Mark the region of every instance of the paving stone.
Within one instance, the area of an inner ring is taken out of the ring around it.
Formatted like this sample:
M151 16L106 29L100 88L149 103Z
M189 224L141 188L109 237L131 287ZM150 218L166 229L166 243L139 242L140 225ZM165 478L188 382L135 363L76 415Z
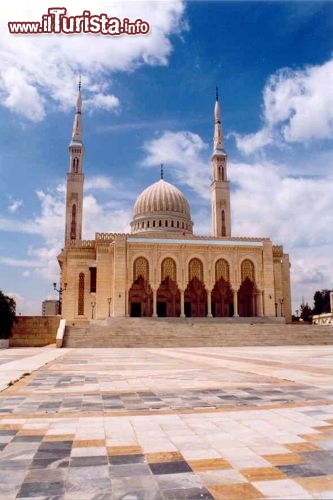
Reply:
M221 499L282 498L328 498L332 491L333 396L331 386L333 371L328 362L329 357L333 357L333 348L329 346L291 347L285 348L254 348L110 349L95 349L93 353L82 350L27 350L31 357L25 358L20 349L20 366L24 369L25 359L39 358L37 369L28 379L0 394L0 499L81 500L155 500L211 498ZM6 364L0 351L0 371ZM42 367L40 359L55 360Z
M192 470L186 461L175 461L173 462L168 462L156 463L150 464L150 468L153 474L175 474L185 472L191 472Z
M180 489L162 490L163 496L165 500L214 500L214 496L205 488L189 488L185 489Z

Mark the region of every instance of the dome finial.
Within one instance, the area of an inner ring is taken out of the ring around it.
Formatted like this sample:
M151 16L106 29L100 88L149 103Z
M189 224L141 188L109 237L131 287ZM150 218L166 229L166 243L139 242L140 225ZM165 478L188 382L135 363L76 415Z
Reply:
M164 178L164 174L163 163L161 163L160 168L160 172L161 180L165 179Z

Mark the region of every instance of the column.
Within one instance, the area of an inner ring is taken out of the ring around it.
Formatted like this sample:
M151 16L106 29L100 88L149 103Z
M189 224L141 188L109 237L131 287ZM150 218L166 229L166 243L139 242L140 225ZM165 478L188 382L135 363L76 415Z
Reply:
M237 290L233 290L233 297L234 313L234 317L239 317L238 310L238 292Z
M212 317L211 299L211 290L207 290L207 317Z
M261 292L260 291L258 296L259 306L259 316L264 316L264 315L263 298L264 300L263 294L264 292L262 291Z
M181 307L180 316L181 318L185 318L184 305L184 290L180 290L180 303Z
M156 318L157 316L158 318L157 313L157 290L155 289L151 290L153 291L153 312L152 317Z

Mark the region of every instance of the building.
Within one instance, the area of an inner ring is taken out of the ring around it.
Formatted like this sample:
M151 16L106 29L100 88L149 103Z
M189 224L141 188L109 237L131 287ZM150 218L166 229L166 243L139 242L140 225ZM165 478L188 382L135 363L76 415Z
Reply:
M59 301L57 300L44 300L42 303L42 316L49 316L58 315L59 313Z
M194 236L189 203L181 191L163 178L163 170L159 180L148 187L138 196L135 204L130 234L104 233L96 232L94 240L82 241L82 220L84 175L83 170L84 146L82 140L82 100L79 88L71 142L69 148L69 170L67 177L65 240L64 249L58 257L62 275L62 316L74 323L117 316L156 317L227 317L284 316L287 321L291 320L290 273L289 256L283 252L283 247L274 245L269 238L231 237L230 183L228 175L228 159L223 144L220 107L217 94L214 112L215 119L213 152L211 158L212 177L211 182L212 226L212 237Z

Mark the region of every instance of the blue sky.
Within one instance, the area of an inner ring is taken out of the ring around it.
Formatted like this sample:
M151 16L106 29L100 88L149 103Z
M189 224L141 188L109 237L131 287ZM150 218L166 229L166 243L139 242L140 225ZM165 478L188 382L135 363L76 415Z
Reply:
M80 15L84 7L93 13L149 21L150 35L110 37L99 35L9 35L7 21L40 20L49 6L42 0L27 2L18 0L0 8L0 191L0 289L17 297L17 311L23 314L40 313L43 298L55 298L51 283L60 281L56 256L63 244L65 183L68 164L68 146L71 133L78 78L82 73L85 162L84 238L93 238L95 231L128 231L135 199L145 187L158 179L160 162L165 163L165 178L183 190L190 201L195 234L210 234L210 157L212 144L215 85L219 87L225 147L229 156L229 177L232 183L232 231L235 236L269 236L290 254L294 311L303 299L310 302L316 289L333 288L333 178L332 174L333 152L333 3L321 1L214 2L150 1L115 2L87 0L83 7L73 0L59 3L72 15Z

